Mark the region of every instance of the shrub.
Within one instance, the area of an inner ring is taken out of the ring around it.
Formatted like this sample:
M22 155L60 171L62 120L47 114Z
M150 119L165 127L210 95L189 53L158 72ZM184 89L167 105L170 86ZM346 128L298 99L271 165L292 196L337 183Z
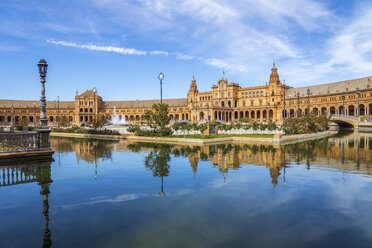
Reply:
M329 128L328 124L329 120L326 116L322 116L306 115L306 116L294 118L295 117L289 118L287 119L284 127L283 128L285 134L301 134L312 133L324 130L326 130Z
M253 122L252 127L253 130L258 130L259 128L259 123L255 122Z
M207 123L202 123L204 124L200 124L198 128L199 128L200 132L202 133L208 129L209 124Z
M119 131L107 129L85 129L75 126L74 126L70 128L55 128L52 130L53 132L66 133L74 133L87 134L91 134L110 135L120 135Z

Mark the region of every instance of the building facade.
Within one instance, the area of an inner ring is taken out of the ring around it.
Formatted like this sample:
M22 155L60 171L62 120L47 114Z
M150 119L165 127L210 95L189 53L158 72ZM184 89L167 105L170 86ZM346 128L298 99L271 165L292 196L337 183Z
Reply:
M223 77L206 92L199 92L195 78L193 77L186 98L176 99L164 99L163 102L169 105L169 116L172 121L188 121L195 122L212 121L229 122L236 121L242 118L248 118L258 122L282 122L284 117L290 117L302 115L309 112L319 115L336 115L357 116L372 118L372 98L371 77L349 80L333 83L297 88L290 87L281 82L276 66L273 64L268 83L262 86L252 87L242 87L238 84L227 80ZM66 122L78 125L89 122L101 115L118 116L120 120L123 119L130 123L139 123L143 120L145 111L150 109L154 103L159 103L159 100L115 101L104 101L99 95L96 88L81 93L76 90L75 101L47 101L47 117L50 125L55 125L60 118ZM22 123L38 124L40 119L40 101L0 100L0 125L5 126Z

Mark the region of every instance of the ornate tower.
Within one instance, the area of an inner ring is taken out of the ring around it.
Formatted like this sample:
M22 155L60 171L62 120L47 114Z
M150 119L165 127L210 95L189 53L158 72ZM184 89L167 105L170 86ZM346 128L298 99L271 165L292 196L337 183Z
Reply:
M193 79L192 79L189 91L187 95L187 101L188 107L191 111L191 120L194 121L196 120L197 116L197 111L193 111L196 110L197 98L198 91L196 81L194 76L193 74Z
M75 123L78 124L87 123L94 120L98 116L99 112L99 108L101 104L102 100L103 99L99 96L96 88L91 89L93 90L88 90L83 93L84 94L79 95L77 90L76 92L75 99Z
M276 67L274 62L272 67L270 76L269 85L269 94L268 94L270 99L269 101L272 106L280 103L281 96L283 92L282 91L282 85L279 78L279 75Z
M277 69L275 65L275 61L273 64L272 70L271 68L271 73L270 77L269 84L275 84L279 85L281 84L279 79L279 75L277 71Z
M285 88L283 88L283 86L279 78L279 75L274 61L271 71L269 83L268 99L268 104L273 107L274 107L273 112L274 110L274 121L281 119L282 97L284 93Z

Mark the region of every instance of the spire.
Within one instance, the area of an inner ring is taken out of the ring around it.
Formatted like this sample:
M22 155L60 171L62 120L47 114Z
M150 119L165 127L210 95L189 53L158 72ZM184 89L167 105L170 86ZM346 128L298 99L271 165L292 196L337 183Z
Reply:
M275 63L275 59L273 62L273 66L271 70L270 81L269 79L269 84L274 83L280 84L279 75L277 71L277 69Z
M194 93L198 92L197 87L196 81L194 76L193 74L193 79L192 79L190 87L189 92L194 92Z

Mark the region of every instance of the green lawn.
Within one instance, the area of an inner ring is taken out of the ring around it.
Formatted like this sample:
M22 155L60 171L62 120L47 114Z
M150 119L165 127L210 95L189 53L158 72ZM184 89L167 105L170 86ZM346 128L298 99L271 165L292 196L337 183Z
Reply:
M275 136L272 134L219 134L217 135L176 135L168 136L166 137L173 138L180 138L199 139L211 139L215 138L232 137L243 137L262 138L272 138Z

